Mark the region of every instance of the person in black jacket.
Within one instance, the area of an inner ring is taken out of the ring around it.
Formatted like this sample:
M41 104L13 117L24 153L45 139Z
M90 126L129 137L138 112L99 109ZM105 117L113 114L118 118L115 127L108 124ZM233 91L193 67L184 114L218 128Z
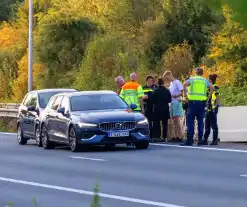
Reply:
M161 127L160 122L162 122L163 134L162 132L163 136L162 138L165 139L167 138L168 130L168 121L170 117L169 107L169 103L171 103L171 94L169 90L164 85L164 81L161 77L159 78L158 79L158 88L156 88L153 92L152 96L153 114L153 119L154 123L153 130L154 136L157 138L161 138Z
M147 85L143 86L143 91L145 95L144 98L144 107L145 113L144 113L146 118L148 119L149 125L150 137L153 138L153 120L152 122L153 114L152 100L152 96L153 90L158 86L154 85L154 78L150 75L146 77L146 84Z

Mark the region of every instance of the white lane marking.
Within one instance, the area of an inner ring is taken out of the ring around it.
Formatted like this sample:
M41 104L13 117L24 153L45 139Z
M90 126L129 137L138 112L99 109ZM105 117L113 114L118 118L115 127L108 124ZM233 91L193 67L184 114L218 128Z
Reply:
M4 132L0 132L0 135L17 135L17 133L12 133Z
M90 160L95 161L99 161L104 162L107 160L94 158L83 157L73 156L69 156L70 158L77 159Z
M184 146L168 144L164 144L158 143L160 144L150 143L150 145L157 146L172 147L179 148L196 149L216 151L231 152L243 153L247 153L247 150L234 149L224 148L214 148L204 147L188 146ZM8 133L0 132L0 135L16 135L16 133ZM232 129L231 131L233 131Z
M240 175L240 177L247 177L247 175Z
M241 133L244 132L242 133L247 132L247 129L233 129L229 130L225 129L224 130L220 130L219 133Z
M80 194L88 195L93 196L95 192L89 191L76 189L59 186L52 185L39 183L26 181L22 180L11 179L11 178L0 177L0 181L1 181L20 184L32 186L39 187L56 190L63 191ZM186 206L181 206L165 203L152 201L139 199L135 198L126 197L122 196L112 195L113 194L98 193L99 196L103 198L115 199L116 200L125 201L134 203L138 203L147 205L163 207L184 207Z
M173 145L171 144L157 144L153 143L150 145L156 146L169 147L180 148L195 149L203 150L214 151L232 152L243 153L247 153L247 150L236 149L222 148L216 148L204 147L188 146Z

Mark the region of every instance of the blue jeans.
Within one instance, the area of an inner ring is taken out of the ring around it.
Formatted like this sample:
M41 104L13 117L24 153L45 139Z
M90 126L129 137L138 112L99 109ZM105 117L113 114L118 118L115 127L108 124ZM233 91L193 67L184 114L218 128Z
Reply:
M204 132L204 118L206 102L204 101L189 101L188 104L188 108L186 116L187 120L187 144L191 145L193 144L194 132L194 128L195 118L197 119L198 125L198 141L202 141L202 139Z

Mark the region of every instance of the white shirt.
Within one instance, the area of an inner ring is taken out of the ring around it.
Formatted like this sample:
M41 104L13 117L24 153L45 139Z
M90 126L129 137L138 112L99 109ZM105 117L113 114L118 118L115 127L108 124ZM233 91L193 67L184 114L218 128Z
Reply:
M172 96L177 95L183 90L183 86L181 82L178 80L176 79L170 83L169 89L171 93ZM182 96L176 98L172 98L172 102L177 102L182 100Z

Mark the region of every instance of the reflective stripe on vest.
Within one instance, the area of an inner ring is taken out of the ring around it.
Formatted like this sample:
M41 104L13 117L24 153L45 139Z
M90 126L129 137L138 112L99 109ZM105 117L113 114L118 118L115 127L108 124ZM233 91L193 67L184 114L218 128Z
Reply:
M191 100L205 101L207 98L207 80L204 78L200 76L195 76L197 77L191 77L190 80L190 87L188 89L188 99Z
M154 90L150 88L146 88L148 89L143 89L144 94L145 93L152 92Z
M214 91L212 95L211 102L213 110L216 106L216 103L215 105L216 101L216 95L215 94L217 91ZM216 85L217 84L212 85L215 87ZM219 93L220 92L218 92L218 93Z
M138 84L134 82L127 82L122 88L122 89L124 93L124 98L125 102L129 105L134 104L138 105L136 106L138 107L134 110L141 110L141 108L138 96L138 90L139 84Z

